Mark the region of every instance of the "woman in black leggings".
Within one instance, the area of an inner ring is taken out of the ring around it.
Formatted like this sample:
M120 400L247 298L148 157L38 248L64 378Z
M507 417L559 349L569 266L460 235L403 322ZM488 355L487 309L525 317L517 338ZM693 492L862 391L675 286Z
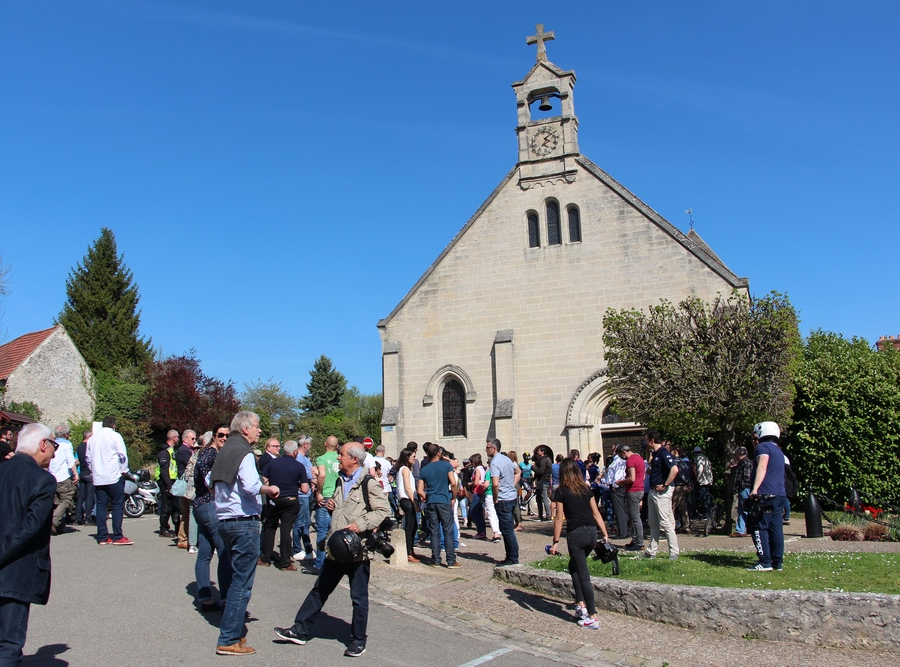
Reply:
M409 562L415 563L420 562L414 552L415 537L417 529L415 497L415 485L411 469L414 463L416 454L413 450L403 449L398 457L396 478L398 504L403 514L406 539L406 548Z
M555 556L562 531L563 520L567 523L567 545L569 553L569 570L574 586L576 602L576 614L579 626L588 629L599 629L600 625L596 612L594 592L590 579L586 558L596 545L598 527L602 533L605 541L609 538L606 527L590 488L574 460L567 458L560 463L559 485L553 495L555 513L554 534L550 554Z

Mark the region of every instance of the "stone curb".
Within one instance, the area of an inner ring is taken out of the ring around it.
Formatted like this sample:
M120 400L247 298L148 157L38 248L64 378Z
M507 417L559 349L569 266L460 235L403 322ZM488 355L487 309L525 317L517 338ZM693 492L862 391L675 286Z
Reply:
M379 601L401 611L427 616L440 626L452 628L454 621L468 627L460 633L485 637L536 655L553 658L571 664L585 664L586 660L603 667L662 667L663 661L605 650L595 645L581 643L562 638L532 635L520 628L496 622L490 618L443 602L439 603L417 592L405 590L403 586L392 583L381 583L372 578L370 597L380 597ZM342 582L340 586L349 590L348 583ZM389 594L389 599L382 597L381 592Z
M880 594L809 592L811 591L755 590L655 584L607 577L592 577L597 608L639 618L738 637L753 637L773 641L786 641L820 646L900 652L900 596ZM494 570L494 577L512 584L533 589L558 598L570 598L574 594L570 574L517 565Z

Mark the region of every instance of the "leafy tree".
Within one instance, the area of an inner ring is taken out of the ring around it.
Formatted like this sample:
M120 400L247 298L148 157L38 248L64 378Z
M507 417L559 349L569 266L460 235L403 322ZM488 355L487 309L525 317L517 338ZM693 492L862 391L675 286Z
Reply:
M200 431L210 428L217 422L229 422L241 406L232 382L225 383L203 373L194 350L185 355L172 356L155 362L151 365L149 374L151 386L148 397L151 427L158 430L193 428Z
M111 371L118 367L144 367L151 358L150 341L139 337L140 313L137 309L139 298L137 285L133 283L133 275L125 265L123 255L118 255L115 237L110 229L102 227L100 236L88 250L82 261L71 272L66 283L67 299L56 321L64 326L87 363L95 371Z
M646 311L608 309L604 317L604 342L610 377L609 388L620 412L637 421L673 434L688 436L716 434L720 456L734 447L737 432L747 432L757 420L768 419L787 425L791 419L793 394L792 374L798 364L800 345L796 314L787 297L773 292L765 297L753 299L737 293L726 299L718 297L710 304L696 298L685 299L676 306L665 300Z
M10 412L26 416L34 420L39 422L41 419L42 412L37 404L31 401L25 401L21 402L13 402L9 403L6 409Z
M298 400L283 388L282 384L271 379L265 382L261 380L245 383L241 398L242 409L251 410L259 414L262 428L265 415L268 420L268 428L263 430L267 436L291 434L290 424L294 424L295 428L298 421Z
M95 412L98 422L107 416L113 416L119 419L124 418L136 422L144 422L148 420L147 395L150 389L146 377L134 377L134 374L118 368L116 372L100 371L95 374L94 385L94 393L96 397Z
M835 333L815 331L807 339L796 380L797 394L794 409L794 424L785 437L785 445L792 464L803 484L839 502L847 500L850 487L854 485L872 504L900 498L900 352L890 348L880 351L874 350L867 341L859 338L846 339Z
M333 368L331 360L323 354L316 361L310 373L311 378L307 385L308 394L300 400L299 407L307 414L317 416L324 416L340 407L347 385L345 376Z
M362 394L356 386L352 386L345 392L342 402L342 410L347 418L358 425L357 433L372 437L376 445L380 444L381 426L381 421L383 409L383 394Z

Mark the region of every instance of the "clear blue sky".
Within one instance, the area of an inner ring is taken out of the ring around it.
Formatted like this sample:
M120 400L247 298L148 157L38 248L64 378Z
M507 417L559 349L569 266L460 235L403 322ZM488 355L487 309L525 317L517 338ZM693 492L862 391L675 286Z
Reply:
M514 83L523 77L534 63L535 49L524 42L540 21L557 36L547 47L550 61L577 74L575 97L582 152L685 232L691 207L696 229L733 271L749 278L752 292L786 291L800 312L803 333L818 328L874 339L900 332L900 298L897 287L900 58L900 3L808 1L706 2L371 2L63 0L0 0L0 252L11 270L10 294L2 303L5 340L49 326L65 302L65 278L105 225L111 228L141 290L142 330L165 355L195 348L207 373L238 383L270 376L301 396L314 360L323 353L363 392L381 391L381 362L377 320L387 315L516 162Z

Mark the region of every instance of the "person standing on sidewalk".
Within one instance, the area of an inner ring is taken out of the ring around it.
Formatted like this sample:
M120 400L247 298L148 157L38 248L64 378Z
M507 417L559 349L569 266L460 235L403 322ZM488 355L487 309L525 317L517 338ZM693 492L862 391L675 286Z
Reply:
M518 565L519 560L519 548L515 532L513 512L517 502L517 486L521 472L520 468L507 457L501 453L501 443L499 439L494 439L486 444L486 452L490 460L491 483L495 507L497 514L500 531L503 538L505 550L505 558L498 566Z
M440 446L429 442L424 445L424 453L430 458L427 466L422 467L417 485L417 493L420 503L424 503L431 538L432 558L431 567L439 567L441 563L441 530L443 533L448 568L458 568L462 566L457 562L453 536L454 532L454 522L452 514L452 501L457 489L456 477L451 464L446 460L442 459Z
M128 471L128 459L126 447L121 435L116 432L116 418L109 416L103 419L101 431L91 436L86 447L85 457L93 474L95 489L97 535L98 545L132 545L133 541L125 537L122 532L122 525L124 510L124 497L125 475ZM107 502L111 503L112 525L112 537L109 537L107 519Z
M586 559L597 543L597 528L602 532L604 540L608 540L608 532L590 488L585 481L577 464L572 458L561 462L559 487L554 491L553 501L556 506L553 541L549 551L550 555L556 555L564 519L566 524L569 559L568 568L574 587L579 626L589 629L599 629L600 625L596 610L594 592Z
M733 538L748 537L746 503L749 498L753 480L753 463L748 457L747 448L740 446L735 449L734 456L738 463L735 470L734 489L737 495L737 513L736 530L729 535Z
M551 483L552 465L552 452L546 445L542 444L535 449L533 461L535 497L539 522L550 521L551 513L548 491Z
M644 545L643 523L641 517L641 505L644 491L645 463L640 454L632 453L626 444L621 448L626 456L625 477L617 483L626 489L626 505L630 523L631 542L624 548L628 551L643 552Z
M73 446L69 439L69 427L65 425L55 427L54 434L58 448L54 457L50 464L49 471L57 481L57 487L55 501L56 506L53 515L53 522L51 526L51 534L55 535L65 531L65 519L68 512L75 509L74 499L77 492L77 486L79 479L75 459Z
M0 599L0 665L7 666L21 665L31 604L47 604L51 580L50 543L54 495L57 487L56 480L47 470L57 448L50 429L43 424L33 423L24 426L20 431L15 454L0 467Z
M610 489L610 495L616 522L616 539L624 539L629 536L628 525L628 516L626 508L627 489L618 483L626 477L626 458L631 449L626 445L616 443L613 457L604 474L603 481Z
M256 458L251 447L258 442L260 433L258 414L248 411L236 413L230 426L230 435L217 455L209 476L209 483L213 486L219 530L224 548L223 558L230 558L232 577L225 604L216 651L217 655L251 655L256 652L242 636L245 614L251 595L259 553L260 531L261 494L276 498L280 495L278 487L263 483L257 468Z
M78 489L76 500L75 513L76 525L82 525L91 522L91 515L94 508L94 492L93 479L90 468L86 459L86 450L87 442L92 435L92 431L84 431L82 441L77 448L77 456L80 463Z
M678 560L679 549L672 506L673 483L680 470L668 449L662 446L662 439L658 431L650 430L645 435L647 446L653 453L649 479L650 490L648 496L648 519L651 531L651 537L648 549L643 552L645 558L655 558L657 554L661 529L665 531L669 546L669 560Z
M257 564L267 567L271 565L272 553L274 546L276 529L280 526L280 569L284 571L296 571L297 567L290 561L293 552L292 535L295 522L300 509L298 497L300 493L309 493L309 479L304 465L297 460L298 442L289 439L284 445L282 455L269 462L260 473L282 491L276 499L267 501L268 505L265 522L263 548Z

